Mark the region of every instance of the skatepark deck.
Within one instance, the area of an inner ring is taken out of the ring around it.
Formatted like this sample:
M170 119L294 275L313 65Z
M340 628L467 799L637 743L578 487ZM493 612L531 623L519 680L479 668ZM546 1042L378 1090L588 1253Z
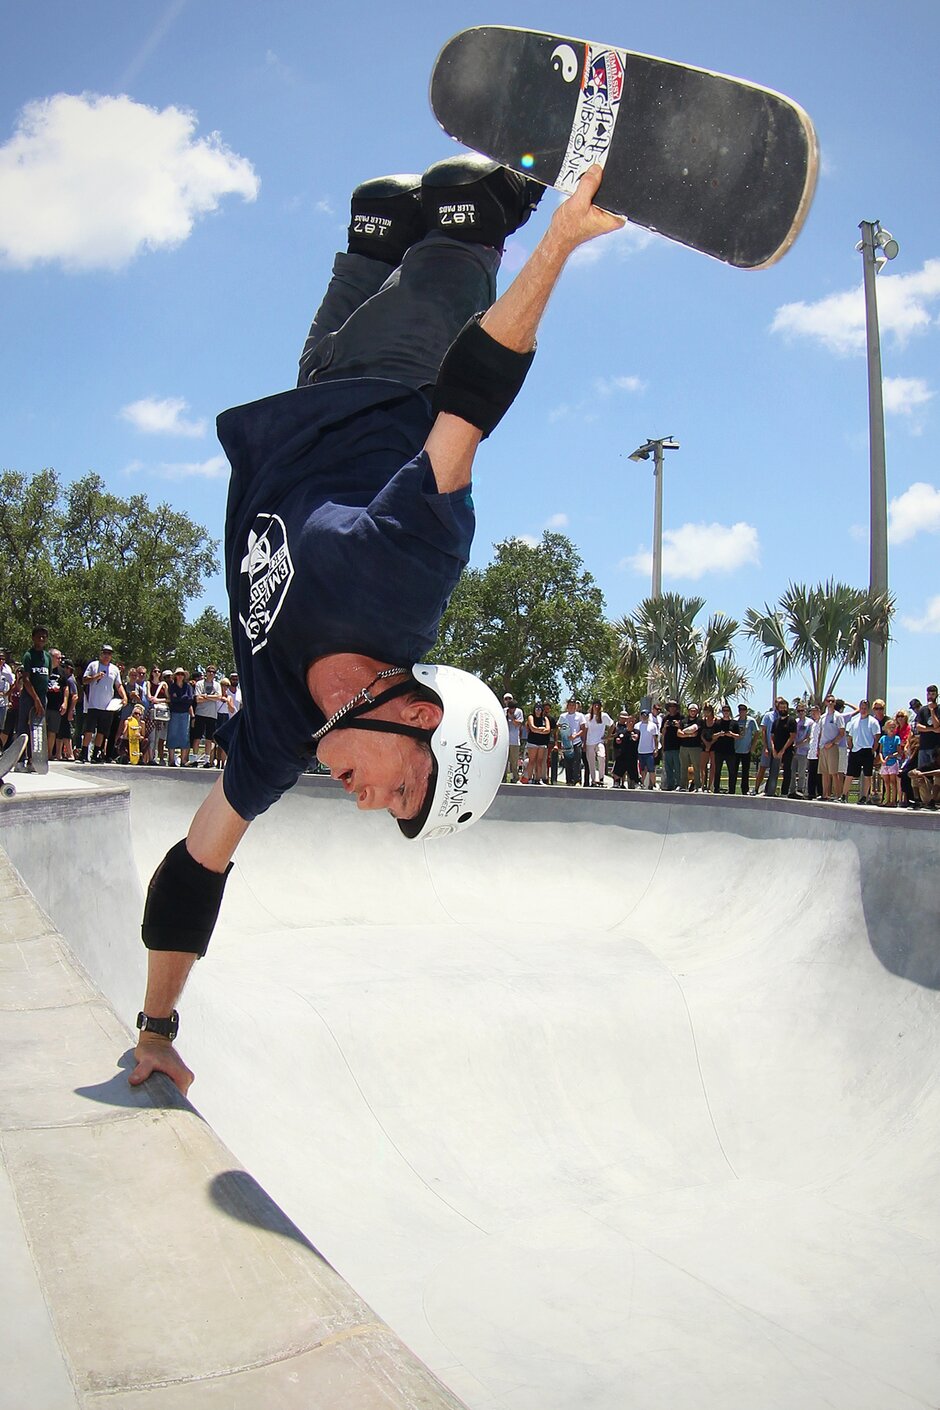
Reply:
M0 844L10 859L0 910L0 959L11 982L3 1013L13 1055L1 1087L5 1176L0 1222L14 1248L3 1299L29 1321L22 1385L56 1384L44 1401L0 1386L0 1405L233 1406L454 1406L450 1393L477 1410L892 1410L940 1406L940 1139L940 887L937 883L938 818L831 805L549 789L504 789L481 825L443 844L408 845L382 815L360 815L333 784L310 778L253 826L238 852L216 936L184 995L179 1048L198 1076L188 1106L164 1082L132 1094L124 1070L142 990L141 881L184 830L212 775L53 767L43 789L0 808ZM132 1240L91 1240L139 1196L146 1214Z

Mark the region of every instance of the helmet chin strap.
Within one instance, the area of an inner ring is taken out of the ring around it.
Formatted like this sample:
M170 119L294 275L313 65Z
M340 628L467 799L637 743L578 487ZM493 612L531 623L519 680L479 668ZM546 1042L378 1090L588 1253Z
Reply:
M429 744L434 731L420 728L393 721L369 720L360 718L389 700L407 693L415 687L415 682L409 669L393 667L378 673L368 685L342 707L311 737L315 744L332 730L351 728L407 736ZM376 695L371 695L371 689L378 681L397 675L407 675L407 679L400 681Z

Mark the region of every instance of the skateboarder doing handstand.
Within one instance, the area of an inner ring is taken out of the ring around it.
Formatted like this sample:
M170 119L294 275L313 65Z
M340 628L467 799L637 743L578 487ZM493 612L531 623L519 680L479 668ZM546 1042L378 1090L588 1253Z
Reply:
M440 836L469 826L487 810L505 771L506 729L501 707L488 687L464 671L419 663L436 639L441 614L469 556L474 524L470 487L474 453L513 402L532 360L538 324L569 255L581 244L624 223L593 205L603 171L592 167L562 206L510 288L493 302L503 242L531 215L542 189L526 178L469 153L434 165L423 176L379 178L354 191L348 250L336 256L332 278L302 353L298 388L221 414L217 431L232 467L225 532L227 581L244 708L218 731L228 766L193 818L187 838L172 847L150 882L142 930L148 952L148 979L132 1084L160 1069L185 1093L193 1077L171 1044L179 1026L175 1007L195 958L205 955L233 854L249 823L295 783L314 753L364 809L387 809L409 838Z

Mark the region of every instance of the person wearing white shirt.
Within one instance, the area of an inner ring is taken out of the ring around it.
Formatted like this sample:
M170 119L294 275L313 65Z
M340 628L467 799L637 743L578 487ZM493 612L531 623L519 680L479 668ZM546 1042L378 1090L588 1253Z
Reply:
M9 697L15 681L15 674L7 662L5 649L0 647L0 740L4 740L8 732L5 728L5 720L9 703Z
M232 670L229 675L230 687L228 694L229 712L232 717L242 708L242 696L240 688L238 672Z
M825 802L841 795L841 784L839 780L839 758L840 748L845 738L845 721L843 715L837 711L835 696L827 695L825 702L825 710L820 719L820 731L818 741L818 769L822 787L822 797Z
M92 742L94 738L94 749L100 752L109 733L112 722L109 707L116 696L120 699L122 707L128 704L127 694L121 681L120 669L112 662L112 647L106 644L101 647L99 659L90 662L84 672L83 683L86 693L82 747L82 757L89 762L93 761Z
M583 746L586 733L586 718L578 708L576 699L572 697L567 702L566 711L559 717L559 731L566 731L569 745L564 751L565 782L569 785L577 785L581 778Z
M609 730L613 727L613 720L603 709L601 701L596 699L591 704L585 728L585 738L589 772L589 787L603 787L606 774L606 742Z
M847 733L852 736L842 794L843 800L847 800L853 778L859 779L859 790L858 803L864 805L868 803L874 767L875 749L881 733L880 725L870 712L868 700L860 700L857 711L847 726Z
M845 728L845 733L839 744L839 758L838 781L837 786L834 790L835 794L841 798L848 764L848 753L850 745L851 725L853 718L857 713L857 707L854 711L843 699L836 698L835 706L836 712L842 715Z
M233 673L235 678L234 685L232 679L228 676L223 676L219 682L222 697L218 703L217 728L236 714L241 705L241 695L239 690L237 673ZM212 742L211 758L213 766L220 768L224 767L226 753L215 737Z
M503 697L503 701L509 732L509 755L508 759L509 781L514 784L519 782L519 767L521 747L521 730L525 720L523 711L516 703L511 692L506 692Z
M636 728L638 737L638 756L641 779L641 787L651 790L655 785L655 756L658 745L659 727L648 711L644 710L640 712L640 720Z
M190 767L196 767L201 763L204 768L213 767L212 751L220 704L223 699L223 693L216 675L217 668L213 665L208 665L204 677L194 682L195 700L195 711L193 723L193 746L196 757L190 762Z
M812 719L802 701L797 701L795 706L797 730L793 748L793 763L790 788L788 796L792 798L796 797L805 798L809 796L808 787L808 753L812 730Z
M813 705L810 710L811 727L807 757L807 781L806 796L808 801L815 801L821 794L821 785L819 781L819 751L821 731L821 711L819 706Z

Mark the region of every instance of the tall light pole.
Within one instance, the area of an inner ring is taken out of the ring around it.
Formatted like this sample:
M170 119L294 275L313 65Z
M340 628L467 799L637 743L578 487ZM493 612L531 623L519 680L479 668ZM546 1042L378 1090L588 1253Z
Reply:
M635 462L648 461L652 455L654 462L654 515L652 561L652 584L651 597L657 598L662 596L662 555L663 451L681 448L673 436L650 439L631 454L628 459Z
M885 440L882 372L875 276L885 262L898 256L899 246L889 232L882 229L879 221L862 221L859 227L863 235L856 248L862 255L865 293L870 447L870 564L869 589L872 594L885 594L888 589L887 503ZM868 646L867 694L869 700L887 697L887 645L871 641Z

